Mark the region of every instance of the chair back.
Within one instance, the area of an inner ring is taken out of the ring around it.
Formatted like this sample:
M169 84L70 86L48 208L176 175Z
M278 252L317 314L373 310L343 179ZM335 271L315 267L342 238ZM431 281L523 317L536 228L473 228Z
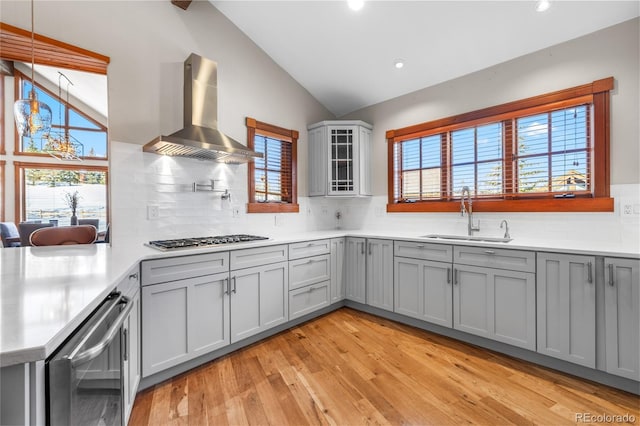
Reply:
M16 225L12 222L0 222L0 236L2 243L3 247L9 247L20 246L20 242L8 242L7 239L10 238L19 238L19 233Z
M19 235L21 242L21 246L30 246L30 235L36 230L42 228L51 227L54 225L51 223L44 223L26 222L22 222L18 224Z
M31 245L36 246L66 245L77 244L89 244L94 243L97 237L97 231L95 227L91 225L79 225L77 226L54 227L38 229L32 233L30 239Z
M92 225L97 229L99 229L99 219L96 219L91 218L87 219L78 219L78 225Z

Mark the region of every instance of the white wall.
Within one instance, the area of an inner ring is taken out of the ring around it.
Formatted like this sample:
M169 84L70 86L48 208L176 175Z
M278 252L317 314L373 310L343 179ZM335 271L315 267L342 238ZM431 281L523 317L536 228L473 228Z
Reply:
M403 229L420 233L466 231L465 220L454 214L386 214L386 150L385 131L586 83L612 75L617 80L612 96L612 194L616 199L616 213L553 214L480 214L483 235L500 235L499 222L504 217L512 223L512 236L578 240L586 238L638 248L638 215L624 218L620 213L621 202L640 206L638 169L639 157L639 23L638 19L464 77L369 107L345 117L365 120L374 124L374 171L374 197L368 199L340 200L307 197L307 153L306 124L334 117L206 1L195 1L185 12L165 0L132 2L88 1L80 2L36 1L36 31L52 37L110 56L109 78L112 186L112 217L115 241L142 240L213 233L250 232L266 234L332 228L337 224L333 215L338 209L343 213L342 228ZM242 142L246 141L245 116L300 131L298 174L301 214L243 214L235 219L232 214L234 206L243 210L247 199L246 166L225 166L185 159L166 159L141 152L141 145L161 133L169 133L182 126L182 62L193 51L215 60L219 63L219 125L222 130ZM230 205L221 202L218 195L168 190L198 181L220 177L233 194ZM29 3L3 0L0 6L2 21L24 28L29 28ZM146 205L159 205L160 219L146 220Z
M615 79L615 87L611 94L611 184L640 183L638 164L640 159L640 17L633 20L536 52L478 72L384 102L346 115L344 119L360 119L374 124L374 169L386 172L376 174L373 187L375 196L387 194L386 131L446 117L589 83L612 75Z
M391 130L588 83L611 76L615 77L615 86L611 94L611 195L615 200L615 211L611 213L488 213L475 215L481 222L481 235L502 236L499 226L501 219L508 219L512 228L511 236L543 241L553 239L578 242L585 240L595 241L603 245L613 244L640 252L640 94L640 19L635 19L589 35L536 52L484 70L375 105L347 115L344 119L360 119L374 124L373 139L374 146L373 157L374 177L374 198L362 200L350 200L339 207L344 215L344 227L351 228L415 230L417 236L432 233L466 233L466 219L457 214L437 213L408 214L404 213L387 214L387 156L385 132ZM622 216L623 205L631 206L636 212L629 216Z

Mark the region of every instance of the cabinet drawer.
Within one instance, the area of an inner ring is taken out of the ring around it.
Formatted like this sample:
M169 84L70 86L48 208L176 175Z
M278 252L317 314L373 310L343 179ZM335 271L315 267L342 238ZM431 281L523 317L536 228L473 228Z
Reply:
M330 253L330 239L324 240L308 241L297 243L289 244L289 258L290 260Z
M289 290L305 286L326 280L330 280L331 276L330 259L330 254L326 254L309 258L299 259L293 260L289 262Z
M289 292L289 309L290 319L294 319L329 305L330 289L330 280L293 290Z
M535 252L515 250L491 248L458 246L454 246L454 264L460 264L487 267L528 272L535 272Z
M151 260L146 260L141 262L142 286L148 285L213 274L229 271L229 252L220 252L216 253L211 253Z
M453 250L452 246L443 244L438 244L418 242L400 241L394 241L394 255L397 256L426 260L448 262L452 262L452 254Z
M288 252L287 245L276 245L274 246L261 247L241 250L232 251L230 254L230 269L233 270L241 269L268 264L275 263L288 260Z

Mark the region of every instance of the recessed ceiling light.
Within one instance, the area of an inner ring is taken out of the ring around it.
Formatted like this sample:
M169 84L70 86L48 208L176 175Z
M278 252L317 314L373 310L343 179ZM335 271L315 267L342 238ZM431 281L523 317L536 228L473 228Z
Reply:
M364 0L348 0L348 5L352 10L357 11L361 9L364 5Z
M548 0L539 0L536 4L536 11L541 12L543 12L549 9L550 7L550 1Z
M404 67L404 60L400 59L396 59L394 62L394 64L395 68L400 69Z

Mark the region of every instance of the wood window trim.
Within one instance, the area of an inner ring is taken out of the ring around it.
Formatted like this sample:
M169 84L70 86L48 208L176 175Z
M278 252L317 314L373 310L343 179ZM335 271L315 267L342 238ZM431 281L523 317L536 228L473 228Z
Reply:
M87 114L66 101L36 82L38 89L46 93L58 102L65 107L65 124L69 122L69 112L71 108L77 114L90 121L100 128L100 130L85 128L71 127L71 129L87 131L105 132L106 136L106 150L105 157L96 157L84 155L79 158L90 160L108 161L108 143L109 145L108 127L98 122ZM50 158L51 156L45 152L27 152L21 150L21 138L15 125L14 128L14 150L13 155L20 156ZM21 99L21 89L23 80L31 81L29 77L17 70L14 70L14 93L15 101ZM67 126L61 128L55 127L59 129L66 129Z
M474 198L474 211L481 212L614 212L614 200L610 196L610 92L614 87L614 77L609 77L591 83L458 115L397 129L386 131L387 144L388 196L387 212L459 212L461 203L457 200L451 201L434 200L409 203L396 203L394 199L394 186L395 174L393 158L395 142L425 136L462 127L480 124L519 114L523 111L534 112L565 105L575 104L579 100L589 99L593 104L593 153L594 159L592 167L593 181L592 193L587 197L557 199L550 195L525 199L499 199L487 200L480 198Z
M248 162L248 194L247 213L299 213L299 206L297 202L297 141L299 136L299 132L295 130L291 130L255 120L254 118L246 117L247 135L247 145L249 149L254 149L254 140L256 133L262 135L291 143L291 174L292 186L291 203L261 203L255 202L255 166L254 162Z
M23 162L14 161L14 191L15 197L14 201L15 211L15 223L19 222L26 215L25 206L26 202L25 197L23 171L28 168L39 169L73 170L94 171L105 172L106 200L106 220L109 224L109 198L108 194L109 190L109 170L108 166L85 165L80 166L55 163L45 163Z
M5 187L5 170L6 160L0 160L0 222L5 222L5 198L6 194Z
M6 155L5 146L5 110L4 106L5 104L4 100L5 94L5 77L0 75L0 93L2 97L2 105L0 105L0 155Z

